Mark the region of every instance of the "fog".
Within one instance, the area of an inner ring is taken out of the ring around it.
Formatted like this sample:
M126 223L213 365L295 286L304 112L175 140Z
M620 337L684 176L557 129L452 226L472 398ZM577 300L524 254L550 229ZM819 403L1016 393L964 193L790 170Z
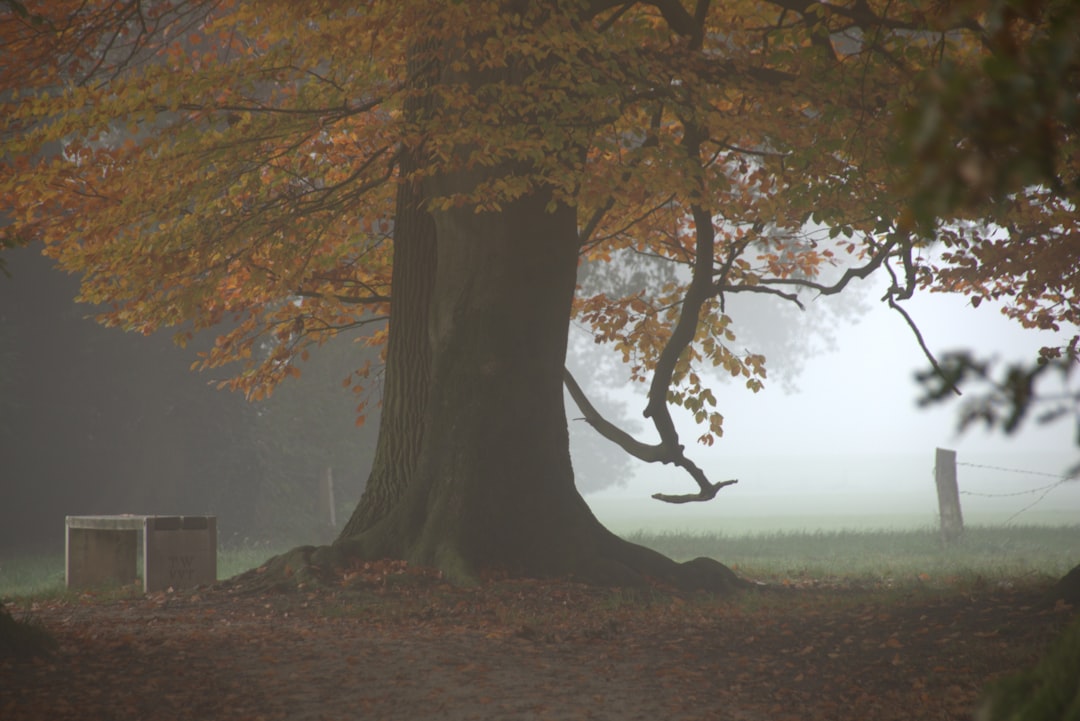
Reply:
M212 336L196 337L195 348L175 348L168 332L146 337L99 326L87 317L95 309L73 302L78 283L56 270L32 248L4 253L12 276L0 279L0 560L18 549L63 551L65 515L157 514L218 516L218 537L221 545L329 541L335 534L330 518L342 525L360 495L373 448L376 423L356 428L356 398L342 388L341 380L362 361L351 338L329 344L313 357L302 377L282 387L270 400L250 405L238 394L217 390L214 381L227 376L223 371L192 373L196 348L212 342ZM327 469L332 471L336 515L330 514L326 488Z
M1054 488L1034 491L1059 481L1080 459L1073 416L1043 426L1030 421L1014 436L973 426L961 435L957 430L958 401L925 408L915 405L920 391L913 374L930 366L909 326L899 314L876 301L885 291L885 278L867 280L859 295L863 307L857 315L829 312L823 305L852 302L841 297L819 298L806 311L810 323L824 313L831 340L821 352L805 359L801 372L783 380L784 367L770 366L766 388L755 395L735 383L726 383L716 397L725 418L725 434L711 449L693 443L700 433L686 421L679 426L688 453L714 481L737 477L739 484L722 489L714 501L673 506L648 498L653 493L692 493L697 486L679 469L636 463L629 483L585 496L596 514L615 530L682 528L726 532L783 528L921 526L936 524L937 502L934 481L934 454L937 447L957 450L962 505L968 521L990 523L1074 523L1080 520L1080 481L1064 482ZM1032 361L1041 346L1061 341L1057 334L1025 330L988 304L973 309L964 297L923 293L904 304L934 354L965 348L1001 360ZM643 386L629 405L637 410L645 406Z
M74 280L48 269L46 262L29 249L6 253L13 278L0 278L0 559L24 547L62 550L64 515L115 513L216 514L222 543L325 541L333 537L320 479L333 467L337 527L342 527L360 494L374 444L374 421L357 430L353 424L356 401L339 383L356 361L355 345L329 346L269 402L254 407L207 384L216 377L190 373L191 352L173 348L166 337L143 338L98 327L84 318L92 309L73 303ZM717 378L716 393L726 432L711 449L693 443L701 431L683 419L679 427L688 453L713 480L740 479L710 502L671 506L651 499L651 493L693 493L693 481L677 469L634 462L590 430L568 406L577 482L597 515L615 531L684 529L727 533L798 528L925 526L935 524L934 448L957 449L961 463L1027 471L1022 473L961 465L961 499L968 522L1075 523L1080 516L1080 481L1045 489L1080 458L1071 418L1048 426L1027 425L1014 438L976 428L959 437L956 431L956 403L919 410L913 373L928 365L904 319L875 301L883 291L878 280L844 297L813 300L806 311L729 303L739 341L770 358L766 389L754 395L737 382ZM961 298L937 295L917 297L906 305L935 353L964 347L1003 359L1030 359L1055 337L1024 331L988 306L974 310ZM643 440L652 440L641 414L645 389L614 380L611 366L587 379L598 403Z

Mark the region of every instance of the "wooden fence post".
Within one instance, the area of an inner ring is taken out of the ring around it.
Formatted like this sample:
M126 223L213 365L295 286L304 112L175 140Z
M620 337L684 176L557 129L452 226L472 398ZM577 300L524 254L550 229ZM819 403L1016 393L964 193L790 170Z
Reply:
M945 544L954 543L963 534L963 522L959 497L956 466L956 451L936 448L935 477L939 506L940 526L942 539Z

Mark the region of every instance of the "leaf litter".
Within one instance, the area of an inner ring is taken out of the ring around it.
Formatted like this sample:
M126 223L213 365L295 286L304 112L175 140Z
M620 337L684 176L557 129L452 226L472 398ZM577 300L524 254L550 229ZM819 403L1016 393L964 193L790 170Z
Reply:
M0 720L13 721L108 719L256 719L264 721L331 721L339 719L589 719L618 721L725 719L738 721L969 719L988 680L1030 667L1070 620L1073 607L1053 601L1048 583L929 588L846 587L837 583L764 586L726 598L677 594L667 589L613 590L560 581L489 579L473 587L453 587L433 571L387 562L360 564L329 585L281 593L244 594L227 586L126 598L91 595L34 604L32 614L59 641L57 651L48 658L0 662Z

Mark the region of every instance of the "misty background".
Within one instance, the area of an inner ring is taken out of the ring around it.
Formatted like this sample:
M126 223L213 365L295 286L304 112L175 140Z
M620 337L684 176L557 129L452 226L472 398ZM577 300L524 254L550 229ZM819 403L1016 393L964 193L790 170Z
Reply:
M958 432L958 409L978 391L974 386L954 402L919 408L920 389L914 374L931 368L911 329L900 315L880 302L890 279L879 273L839 296L804 296L806 312L769 296L735 297L727 299L738 341L766 356L769 376L764 389L755 395L744 388L742 379L720 378L716 398L725 417L724 436L711 448L690 445L698 433L683 422L688 453L714 481L739 478L709 503L672 506L648 498L653 492L678 493L695 491L692 481L679 470L634 462L631 479L625 486L610 488L587 498L598 516L615 530L624 532L645 528L731 533L759 530L811 530L823 528L930 527L939 523L934 470L936 447L956 450L961 501L966 521L985 524L1074 524L1080 521L1080 481L1068 475L1080 460L1074 413L1047 425L1030 420L1013 435L976 425ZM1043 345L1057 345L1076 331L1065 327L1060 334L1025 329L1000 313L1000 305L982 304L977 310L962 296L920 293L903 305L916 323L929 349L939 358L948 351L969 350L982 357L1031 364ZM635 410L645 407L645 387L625 389ZM1048 380L1040 392L1065 389Z
M357 398L341 384L371 351L345 337L319 349L270 399L255 404L214 386L228 371L191 372L198 345L212 343L212 332L183 350L174 346L169 332L146 337L101 327L88 318L94 309L74 302L78 279L59 272L33 248L4 253L11 276L0 281L0 558L24 551L55 551L63 548L64 515L121 514L216 514L221 545L329 541L345 522L362 492L375 444L377 416L355 425ZM648 498L653 492L684 493L694 490L692 479L676 469L639 463L593 432L568 401L574 463L580 489L601 520L617 531L685 529L724 533L758 530L934 525L937 511L933 475L935 446L958 450L961 501L968 521L991 523L1075 523L1080 517L1080 482L1061 479L1079 457L1072 420L1043 426L1029 423L1015 437L976 428L958 437L955 404L918 409L914 373L929 366L904 319L877 302L886 279L871 279L851 294L807 300L806 312L767 296L727 299L740 346L765 354L769 373L764 391L753 395L740 380L718 378L714 386L726 433L711 449L693 443L702 431L684 418L679 427L689 454L713 480L739 478L709 503L672 506ZM1004 360L1028 360L1055 338L1022 329L987 305L973 310L962 297L918 296L906 305L934 353L966 348ZM644 441L656 440L641 415L647 386L629 383L613 353L595 345L586 330L572 329L568 364L599 409ZM585 270L583 282L631 286L651 281L631 266ZM329 512L326 476L333 478L334 512Z

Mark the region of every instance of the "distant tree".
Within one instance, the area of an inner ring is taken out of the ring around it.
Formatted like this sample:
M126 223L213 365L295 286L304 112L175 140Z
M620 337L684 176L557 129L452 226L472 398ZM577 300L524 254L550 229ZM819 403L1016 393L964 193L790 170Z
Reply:
M0 322L0 437L8 436L13 432L19 411L16 390L20 383L17 372L17 352L15 346L15 335L5 323Z
M252 431L264 485L263 495L257 500L255 511L264 532L296 539L329 520L324 516L315 520L321 481L329 470L334 481L335 495L356 502L371 467L379 412L377 380L368 388L373 398L361 399L351 391L354 372L365 356L375 364L378 360L378 349L362 348L347 333L330 340L299 367L301 375L278 388L274 394L254 404ZM361 400L369 400L360 409ZM290 508L289 517L282 512Z
M140 338L101 327L85 317L93 309L73 302L79 281L58 271L32 247L8 253L13 278L0 285L0 383L3 387L0 452L5 460L4 491L19 501L0 508L0 539L8 548L60 540L64 514L124 512L187 513L218 512L224 529L242 529L250 523L250 493L258 478L250 435L250 409L240 398L208 388L206 380L190 373L191 356L176 349L168 337Z
M74 302L78 281L60 272L34 248L7 251L13 276L0 286L0 457L4 457L3 491L19 501L0 507L0 543L11 548L59 541L64 514L121 512L218 513L224 541L273 537L299 538L317 528L314 517L319 478L328 465L335 467L339 490L356 500L371 453L371 443L355 425L357 401L341 382L355 367L356 357L330 349L312 360L303 377L275 397L252 406L236 395L215 389L210 378L189 372L197 347L209 338L196 339L188 350L180 350L162 333L145 339L98 326L87 318L94 308ZM337 345L350 349L344 337Z

